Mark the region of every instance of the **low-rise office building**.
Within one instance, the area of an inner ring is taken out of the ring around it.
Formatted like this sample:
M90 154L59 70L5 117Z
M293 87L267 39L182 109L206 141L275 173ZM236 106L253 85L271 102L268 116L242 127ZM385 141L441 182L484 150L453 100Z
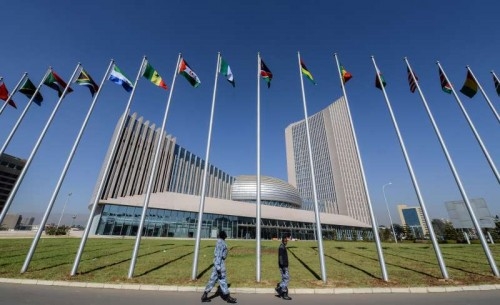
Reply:
M204 169L208 168L201 238L216 237L216 232L221 229L225 230L230 238L255 238L256 218L256 176L232 176L211 164L206 165L204 160L178 145L175 137L166 134L135 113L127 116L125 126L121 131L118 124L111 143L119 137L118 147L113 151L110 144L96 188L97 191L102 178L105 182L103 192L99 199L91 230L93 234L108 235L135 236L137 232L146 195L147 183L152 171L152 165L159 135L163 137L160 149L160 154L142 234L146 236L171 237L193 237L196 232ZM286 232L299 239L315 239L315 223L314 212L301 209L302 201L297 189L288 183L277 178L261 176L261 230L262 238L267 239L275 238ZM371 232L368 224L344 215L321 213L322 233L325 238L336 239L351 239L355 236L370 236ZM107 163L111 162L109 173L104 173Z

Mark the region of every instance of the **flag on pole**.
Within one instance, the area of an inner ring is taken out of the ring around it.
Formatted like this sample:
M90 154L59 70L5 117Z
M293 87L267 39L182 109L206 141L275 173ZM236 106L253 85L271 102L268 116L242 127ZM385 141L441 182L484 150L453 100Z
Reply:
M442 90L446 93L451 94L452 90L451 84L449 83L441 69L440 67L439 69L439 79L440 77L441 86Z
M341 64L340 67L342 78L342 80L344 84L352 78L352 74L350 72L346 71L344 67Z
M74 82L80 85L88 87L90 91L92 97L94 96L97 91L98 91L99 87L94 81L88 73L82 68L79 75L78 76Z
M58 92L58 96L61 97L67 85L65 81L53 71L51 71L48 75L44 81L44 84L49 87L57 91ZM69 86L66 92L67 93L69 93L73 91Z
M384 87L386 86L386 82L384 78L383 77L382 73L379 72L377 76L376 74L375 84L376 88L380 89L381 91L382 89L382 87L383 86ZM380 85L379 77L382 83L382 85L381 87L381 83Z
M33 84L29 78L26 78L26 80L22 87L18 90L30 99L32 98L35 93L36 92L36 94L33 100L38 106L41 106L41 102L43 101L43 97L40 92L37 92L36 91L37 89L34 84Z
M260 59L260 73L263 79L267 82L268 88L270 88L272 77L273 79L273 75L272 73L263 61L264 60Z
M154 84L159 87L164 89L167 90L168 88L166 84L163 80L161 76L159 74L149 63L150 62L146 62L146 66L143 72L142 76L149 80Z
M463 86L459 91L468 97L471 98L477 93L478 89L478 85L472 74L471 75L470 71L467 71L466 79Z
M9 94L5 84L4 84L3 80L0 80L0 99L1 99L5 101L9 98ZM17 107L15 103L12 99L9 99L8 102L8 104L17 109Z
M235 87L235 83L233 74L230 67L227 63L222 57L221 60L219 70L219 72L226 77L229 82L234 87Z
M109 76L109 80L113 82L118 85L121 85L127 92L131 92L133 88L133 84L132 83L122 72L117 66L116 64L113 64L113 68Z
M409 68L407 66L408 80L411 93L414 93L416 89L416 81L418 81L418 77L415 75L414 74L415 78L413 78L412 74Z
M496 77L494 76L496 75L493 75L493 79L495 88L496 91L498 96L500 96L500 83Z
M316 85L316 83L313 78L312 74L310 72L307 68L304 62L303 62L301 58L300 61L301 70L302 74L308 78L312 83Z
M198 87L201 83L200 79L199 78L196 73L192 70L191 69L186 61L182 58L180 63L179 66L179 71L178 73L183 75L194 88Z

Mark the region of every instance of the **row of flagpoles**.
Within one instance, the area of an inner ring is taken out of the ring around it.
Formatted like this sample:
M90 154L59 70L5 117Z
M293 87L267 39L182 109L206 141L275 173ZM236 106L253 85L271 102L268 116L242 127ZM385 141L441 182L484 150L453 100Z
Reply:
M167 90L168 85L144 56L134 82L129 80L112 59L100 84L97 84L79 63L67 83L50 68L47 71L39 85L35 87L25 73L10 94L0 78L0 96L5 102L0 112L8 105L17 107L11 97L19 91L30 99L0 150L0 154L4 152L31 104L41 105L43 97L39 91L43 84L58 92L59 99L36 143L7 200L0 216L1 224L30 165L32 160L64 97L72 91L71 82L89 88L93 100L59 178L40 225L40 229L45 226L66 174L104 83L107 79L123 87L130 95L117 130L122 130L126 120L139 78L144 77L160 88ZM129 279L133 276L154 179L156 174L159 155L175 82L177 75L182 74L194 88L202 83L196 73L192 70L183 57L179 53L167 102L157 146L145 196L141 218L128 274ZM433 126L461 194L482 244L485 253L495 276L499 276L497 268L480 227L444 142L420 87L418 79L405 57L410 89L412 93L418 90ZM273 74L264 62L259 53L257 57L257 138L256 249L256 280L260 282L261 239L260 164L260 79L264 79L270 88ZM374 236L383 279L388 282L388 276L366 180L350 110L345 85L353 76L340 64L337 54L334 54L342 90L346 103L366 192ZM302 75L315 84L315 80L298 53L298 64L301 83L303 105L314 198L314 207L316 232L321 232L321 223L318 205L307 110L306 99ZM385 89L386 83L372 56L373 63L376 73L375 86L383 92L418 199L427 223L431 223L399 129L398 125ZM76 275L95 212L104 188L105 179L111 168L111 157L107 162L96 194L91 205L91 210L70 275ZM205 165L209 164L210 146L218 79L219 74L224 75L234 88L235 82L230 66L218 53L205 158ZM440 81L443 91L454 95L498 181L500 180L496 167L453 87L449 81L442 67L438 61ZM197 268L202 219L204 211L207 172L205 170L201 190L192 275L194 281L197 277ZM498 113L468 66L466 80L460 92L469 97L473 97L479 88L500 123ZM448 273L432 227L429 225L429 233L443 277L448 280ZM28 267L43 230L38 230L21 270L23 274ZM322 234L318 233L317 238L322 280L327 282L322 241ZM500 82L492 70L493 78L496 92L500 95ZM112 156L117 148L120 137L116 136L111 148Z

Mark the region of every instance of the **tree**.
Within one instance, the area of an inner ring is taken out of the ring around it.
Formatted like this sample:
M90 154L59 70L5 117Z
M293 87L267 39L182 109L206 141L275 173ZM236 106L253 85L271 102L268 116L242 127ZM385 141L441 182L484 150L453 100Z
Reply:
M444 240L445 230L446 225L444 221L440 219L432 219L431 223L434 230L434 232L436 236L439 240Z
M453 226L451 222L446 222L448 223L445 223L444 233L444 237L446 241L454 240L458 240L459 238L458 232L456 230Z
M415 240L415 238L416 238L413 230L410 226L406 225L404 227L404 234L406 238L406 240Z
M401 238L404 234L404 230L402 226L398 224L392 224L394 231L398 240L401 240Z

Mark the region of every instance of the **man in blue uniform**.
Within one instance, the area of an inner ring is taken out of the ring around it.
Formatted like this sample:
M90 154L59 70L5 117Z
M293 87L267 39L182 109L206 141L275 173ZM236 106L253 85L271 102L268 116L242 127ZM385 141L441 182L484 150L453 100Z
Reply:
M282 236L282 242L279 247L278 254L278 263L281 275L281 282L277 284L275 289L279 296L285 300L291 300L292 298L288 296L288 284L290 279L288 267L288 257L286 245L291 235L286 234Z
M209 280L206 286L203 294L201 298L201 302L210 302L211 300L207 295L212 289L217 281L219 282L219 287L222 293L221 298L229 303L236 303L236 299L230 296L229 292L226 278L226 274L225 259L226 259L228 250L225 241L227 235L225 231L220 231L218 240L217 241L214 252L213 269Z

